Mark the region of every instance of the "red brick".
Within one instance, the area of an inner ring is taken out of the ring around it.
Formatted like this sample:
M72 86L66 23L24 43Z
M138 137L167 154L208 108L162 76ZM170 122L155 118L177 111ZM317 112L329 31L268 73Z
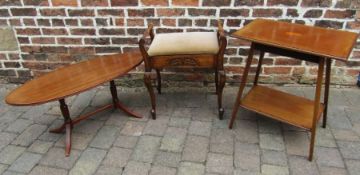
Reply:
M276 66L278 67L264 67L264 73L267 74L289 74L291 70L291 67L280 67Z
M52 5L55 6L78 6L77 1L78 0L52 0Z
M124 26L125 22L124 24L124 18L116 18L115 21L116 26Z
M178 26L192 26L192 20L190 19L178 19Z
M258 6L264 5L264 0L235 0L235 6L255 6L260 5Z
M142 4L148 6L154 6L152 5L157 6L168 6L169 4L168 0L141 0Z
M43 28L42 30L44 35L68 35L68 33L66 29L64 28L57 28L59 29L51 28Z
M9 22L11 26L22 26L21 21L20 19L9 19Z
M33 18L23 18L23 22L25 26L35 26L36 24Z
M10 16L8 9L0 9L0 15L1 17L5 17Z
M97 11L100 16L124 16L124 11L121 9L98 9Z
M106 45L110 44L110 39L108 38L102 37L100 38L85 38L84 40L85 44L96 45Z
M130 44L134 45L137 45L138 43L138 39L136 38L112 38L112 43L115 44L127 44L132 45Z
M38 26L50 26L50 20L48 19L37 19Z
M275 61L275 65L301 65L302 61L297 59L285 58L277 58Z
M293 17L298 17L299 15L298 11L296 10L298 9L287 9L287 11L286 16Z
M360 21L353 21L351 22L347 22L346 27L346 28L354 30L360 30Z
M280 9L253 9L253 17L280 17L282 14L282 10Z
M41 52L40 46L21 46L21 49L19 49L23 52L33 53L34 52Z
M102 35L124 35L125 33L124 29L119 29L111 28L107 29L109 28L102 28L99 30L99 34Z
M180 9L172 8L170 9L157 9L157 15L161 17L162 17L166 16L164 17L177 16L183 16L185 14L185 10L184 9Z
M82 26L94 26L93 20L91 19L80 19L80 22Z
M69 49L69 53L72 54L95 54L95 50L94 47L70 47Z
M111 5L114 6L138 6L138 0L111 0Z
M67 26L78 26L79 24L77 19L65 19L65 22Z
M245 17L249 16L249 9L221 9L220 12L220 16L223 17L230 17L228 16L235 17L241 16Z
M347 69L345 74L349 76L350 76L354 77L359 75L360 69L359 68L357 69Z
M127 26L144 26L144 19L134 19L131 18L127 19Z
M7 54L0 53L0 60L7 60L6 55Z
M321 17L323 12L322 10L312 9L307 11L306 11L303 17L308 18L317 18Z
M82 44L82 39L80 38L57 38L57 42L58 44L71 45L77 45Z
M40 14L43 16L66 16L65 9L59 8L61 9L48 8L50 9L40 9Z
M76 29L71 29L71 31L70 31L72 35L95 35L95 29L89 28L84 29L80 28Z
M69 9L68 12L69 16L94 16L94 10L90 9Z
M27 37L17 37L19 43L22 44L26 44L30 43L29 38Z
M176 19L161 19L162 23L162 25L167 26L176 26Z
M303 0L301 4L301 6L306 7L330 7L332 3L332 0Z
M269 6L284 5L287 6L297 6L298 2L298 0L268 0L267 3L268 7Z
M324 16L326 18L335 18L340 19L349 18L353 18L356 12L355 10L327 10Z
M9 54L8 55L9 60L20 60L20 58L19 54L14 53L14 54L11 53Z
M206 27L208 22L208 20L206 19L195 19L195 26L204 27Z
M108 5L108 0L81 0L81 6L86 6L84 7L89 6L97 6L95 7L102 6L108 6L109 4Z
M153 24L153 26L160 26L160 19L158 18L147 18L146 21L147 19L147 24Z
M17 68L21 67L21 64L19 62L13 61L5 61L7 62L4 61L3 63L6 69L7 68Z
M16 31L17 34L20 35L40 35L41 33L40 34L40 29L36 28L27 28L21 29L17 28Z
M190 8L192 9L188 9L188 14L191 16L215 16L216 12L216 10L214 9L200 9Z
M343 26L343 22L337 21L324 20L320 20L315 22L315 26L323 27L328 28L341 29Z
M121 48L119 47L96 47L95 50L96 53L119 53L121 52Z
M47 6L49 5L48 0L23 0L24 5L28 5L43 6Z
M0 0L0 6L22 6L22 5L20 0Z
M133 17L131 16L146 17L150 17L154 16L154 9L128 9L128 16Z
M21 77L30 77L31 75L31 71L27 70L17 70L17 72L20 78Z
M42 46L41 48L41 52L46 53L66 53L68 52L68 48L61 46Z
M51 37L33 37L31 40L33 44L55 44L55 38Z
M201 5L206 6L217 6L215 7L224 6L230 6L231 0L203 0L203 4Z
M11 11L12 15L15 16L36 16L37 14L36 9L34 8L12 8Z
M305 73L305 67L294 67L293 70L292 74L295 76L304 75Z
M0 68L0 76L7 76L5 77L10 76L16 76L16 71L13 69L3 69L1 70Z
M172 5L185 6L198 6L199 4L199 0L172 0Z
M63 20L64 19L52 19L52 26L65 26L65 24Z

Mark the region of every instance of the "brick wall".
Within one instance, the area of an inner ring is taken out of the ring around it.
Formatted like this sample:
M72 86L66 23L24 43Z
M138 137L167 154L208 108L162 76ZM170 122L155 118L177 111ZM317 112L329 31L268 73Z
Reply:
M149 23L153 23L157 33L166 32L181 32L214 30L218 19L223 19L224 27L227 32L231 32L240 28L255 18L267 18L358 32L360 31L360 2L356 0L0 0L0 27L13 29L18 45L18 49L0 51L0 77L3 82L19 83L59 67L98 55L108 54L138 49L137 41ZM312 83L316 74L316 65L282 57L267 54L264 61L265 65L262 70L261 81L269 83ZM240 40L229 38L225 62L229 82L238 82L241 76L249 44ZM356 76L360 70L360 39L348 63L334 62L332 82L338 84L354 84ZM167 76L173 74L170 71L164 79L200 81L211 80L212 75L192 74L186 73L175 76ZM142 68L140 67L131 74L141 76Z

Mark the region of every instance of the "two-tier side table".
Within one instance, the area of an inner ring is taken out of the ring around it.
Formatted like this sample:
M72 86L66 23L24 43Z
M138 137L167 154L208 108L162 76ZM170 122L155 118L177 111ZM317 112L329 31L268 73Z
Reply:
M314 27L298 24L261 19L256 19L242 29L235 32L230 36L246 40L251 42L251 46L243 75L229 125L230 130L232 127L240 106L247 109L279 121L303 128L311 132L309 155L308 159L311 161L313 156L316 128L317 122L323 113L323 127L326 128L326 123L328 103L330 79L331 65L332 58L339 61L347 61L352 49L356 42L358 34L350 32ZM263 86L257 84L263 59L265 52L290 57L315 63L318 63L318 67L315 100L312 100L290 94ZM244 98L242 98L243 91L247 80L249 70L252 62L254 50L260 51L260 55L254 81L254 85ZM325 89L323 102L321 102L321 89L323 81L323 74L326 63L325 80Z

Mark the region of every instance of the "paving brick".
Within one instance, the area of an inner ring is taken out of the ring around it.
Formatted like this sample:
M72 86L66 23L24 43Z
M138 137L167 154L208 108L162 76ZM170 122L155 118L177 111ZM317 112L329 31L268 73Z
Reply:
M94 135L79 133L74 133L76 132L72 133L72 149L74 149L83 150L87 148L91 140L93 139ZM60 147L65 147L65 141L66 135L62 135L62 137L56 142L55 146Z
M90 103L94 96L97 90L93 89L88 91L78 94L80 95L77 95L73 102L72 102L69 110L71 111L71 115L73 116L77 116L81 114L81 113Z
M308 154L309 143L310 143L308 136L306 132L285 132L284 135L285 142L287 153L287 154L303 156L307 156Z
M235 135L236 142L237 141L239 141L249 143L257 143L259 142L257 128L257 124L255 121L243 120L238 120L234 122L236 123L235 124L233 128Z
M8 125L15 121L15 120L20 117L19 116L23 114L23 112L15 111L8 111L0 117L0 128L4 128L9 126Z
M209 153L206 164L206 172L216 173L223 174L233 174L233 156L231 155L226 155L214 153Z
M105 90L98 90L95 95L90 104L91 106L100 107L104 105L112 103L112 99L111 95L110 90L106 89L107 90L103 89Z
M122 113L119 111L115 111L111 113L108 119L105 123L107 125L112 125L116 126L120 128L123 128L129 120L127 116L126 116Z
M181 162L180 166L178 170L178 175L197 175L204 174L205 172L205 168L203 164L194 163L190 162Z
M153 166L152 168L151 166L150 175L175 175L176 173L176 169L174 168L165 167L161 166Z
M161 144L160 149L163 150L167 151L180 152L182 151L185 140L186 134L187 133L186 129L181 128L169 127L168 128L161 142Z
M24 173L29 173L34 166L40 161L42 155L33 153L25 152L9 167L9 170Z
M191 109L192 110L191 108L185 108L177 107L179 108L174 108L172 115L172 117L180 117L187 118L191 118L192 113Z
M17 146L9 145L3 149L0 153L0 163L5 164L9 164L9 165L13 163L25 150L25 149L26 148Z
M143 163L134 161L130 161L125 168L124 171L123 175L147 175L150 170L151 165L148 163Z
M319 165L320 166L326 166L343 168L345 167L340 152L335 148L316 147L316 161Z
M360 161L358 160L346 160L345 163L346 161L346 165L348 169L349 174L352 175L358 175L358 174L360 171Z
M160 137L148 136L141 136L133 152L131 159L137 161L150 163L153 161L159 146L161 138Z
M197 121L210 122L218 118L218 114L213 111L215 110L211 109L207 108L209 107L202 107L200 108L194 108L192 111L192 120Z
M28 146L44 132L47 128L48 127L44 125L34 124L29 127L12 142L12 144L23 146Z
M309 162L306 157L290 156L289 155L290 172L291 174L296 175L305 175L303 174L312 175L317 175L319 174L315 161Z
M134 136L138 136L142 135L143 131L143 130L145 127L146 123L142 122L128 121L121 131L120 133L123 135Z
M193 121L190 124L189 130L189 134L201 136L209 137L211 133L211 127L212 123L210 122Z
M191 119L189 118L177 118L173 117L175 118L170 118L169 125L170 126L176 127L187 128L189 126Z
M280 151L284 150L285 146L284 145L283 139L281 135L267 134L260 134L260 148L265 149L276 150Z
M237 168L236 170L235 168L234 175L258 175L261 173L253 171L243 170L241 168Z
M337 147L335 139L329 127L325 128L321 128L317 129L316 133L315 144L316 146L331 147Z
M56 168L49 167L45 166L36 166L30 173L29 175L50 175L48 174L55 175L66 175L68 174L67 170Z
M169 167L174 167L176 168L179 164L181 160L181 155L180 153L166 152L162 151L158 151L155 160L155 165L159 165Z
M109 149L112 145L115 139L117 138L118 128L114 126L105 126L100 129L100 130L90 144L91 147L101 148L105 149Z
M8 165L0 164L0 173L1 175L4 171L5 173L5 171L8 167Z
M40 116L33 119L32 121L35 123L44 125L48 125L52 123L53 121L61 117L58 115L44 114Z
M262 133L279 134L281 133L281 126L279 122L275 120L264 118L266 117L263 117L258 120L259 128L259 132Z
M17 135L12 133L4 132L0 132L0 150L6 146L14 140L14 139Z
M338 129L351 129L352 127L351 121L347 118L347 115L345 111L344 106L330 106L329 104L328 111L328 123L327 123L331 128Z
M79 175L83 174L84 175L91 174L95 173L95 172L106 154L106 152L107 151L93 148L88 148L82 153L79 159L69 173L69 175Z
M262 150L261 159L262 163L276 165L283 166L287 166L287 159L286 154L282 151L266 150Z
M263 164L261 167L261 172L262 174L275 175L289 175L289 171L287 167L277 166L273 165Z
M9 125L9 126L4 130L8 132L21 133L29 126L33 123L32 121L24 119L17 119Z
M108 152L108 153L105 158L103 162L104 165L106 166L120 168L125 167L129 159L132 152L132 150L120 148L114 147L112 147Z
M27 110L26 111L22 116L21 114L21 118L31 120L33 121L38 119L39 118L46 112L50 109L50 105L48 104L42 104L44 105L34 106L32 107Z
M189 135L186 139L185 145L182 158L183 161L198 162L205 162L209 148L209 139L205 137L197 136L191 136Z
M353 142L343 141L339 141L338 144L339 147L342 155L345 158L352 159L356 159L360 160L360 142Z
M333 132L334 136L336 140L349 141L360 141L360 138L359 137L354 131L350 130L334 129Z
M40 164L48 166L56 167L69 170L70 169L71 169L80 155L80 152L76 150L71 150L71 153L69 157L66 157L64 156L65 152L63 148L51 148L43 158L41 159Z
M125 148L134 148L138 141L138 138L140 137L131 136L127 136L119 135L115 142L114 141L114 146Z
M8 171L6 171L1 175L24 175L26 174L22 173L6 170Z
M143 135L150 135L159 136L163 136L167 128L167 124L169 120L169 117L163 116L161 117L160 117L155 120L149 120L147 123L143 133L145 134Z
M319 167L320 173L322 175L346 175L348 174L346 170L347 169L332 167Z
M97 175L118 175L122 174L123 170L123 168L117 168L109 166L100 166L96 173L94 174Z
M359 109L355 107L348 107L348 105L345 109L345 111L347 115L352 122L360 122L360 116L358 114L360 113L360 109Z
M240 142L236 142L235 144L235 148L234 163L236 168L239 168L243 170L259 172L260 170L260 155L259 146L255 144L244 143Z

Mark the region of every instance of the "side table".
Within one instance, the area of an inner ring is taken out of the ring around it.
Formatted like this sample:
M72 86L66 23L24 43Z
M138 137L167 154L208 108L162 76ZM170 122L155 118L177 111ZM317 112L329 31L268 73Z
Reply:
M230 36L243 39L251 42L251 46L243 75L229 125L230 130L232 128L239 106L279 121L303 128L311 132L311 137L309 154L308 158L311 162L313 156L316 128L317 122L323 113L323 127L326 127L330 79L331 67L331 60L334 59L346 62L359 35L355 33L302 25L263 19L256 19L242 29L235 32ZM265 51L266 52L312 62L318 64L318 70L316 87L315 100L307 99L259 85L258 80ZM254 85L246 96L243 99L242 96L253 57L254 50L259 50L260 54L254 82ZM324 99L322 104L320 99L321 95L321 88L323 81L323 75L325 64L326 64Z

